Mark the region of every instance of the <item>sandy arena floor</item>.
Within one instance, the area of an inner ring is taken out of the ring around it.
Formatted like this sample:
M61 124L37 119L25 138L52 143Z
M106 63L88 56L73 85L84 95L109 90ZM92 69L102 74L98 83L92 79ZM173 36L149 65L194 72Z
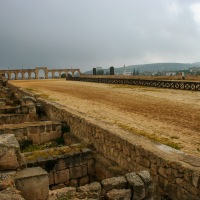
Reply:
M200 92L163 89L137 86L113 85L93 83L67 81L63 79L55 80L43 80L9 81L13 84L19 87L25 88L32 92L40 94L45 97L64 105L70 108L80 112L80 114L95 118L104 122L117 125L123 129L133 133L142 135L172 146L174 146L189 154L200 156Z

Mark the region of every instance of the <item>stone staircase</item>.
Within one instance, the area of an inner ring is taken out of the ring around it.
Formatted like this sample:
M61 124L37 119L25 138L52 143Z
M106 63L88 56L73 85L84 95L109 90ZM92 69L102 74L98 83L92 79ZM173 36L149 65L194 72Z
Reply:
M58 122L47 121L41 121L41 116L38 115L37 110L37 102L33 98L29 97L25 97L22 99L13 99L12 92L2 87L0 91L1 91L0 106L0 134L14 134L19 143L24 140L32 140L33 144L41 144L52 140L58 138L60 138L62 134L61 131L62 124Z
M101 155L87 148L87 146L74 135L69 132L69 128L65 122L59 122L49 121L42 108L32 97L25 96L20 98L15 95L9 89L0 86L0 199L5 200L9 199L18 200L39 200L84 199L106 199L113 200L122 199L126 200L135 199L144 199L153 200L154 189L152 180L148 172L144 171L139 173L127 173L114 162L105 158ZM23 151L23 147L27 145L31 141L32 148L36 146L40 148ZM63 145L51 146L54 141L62 139Z

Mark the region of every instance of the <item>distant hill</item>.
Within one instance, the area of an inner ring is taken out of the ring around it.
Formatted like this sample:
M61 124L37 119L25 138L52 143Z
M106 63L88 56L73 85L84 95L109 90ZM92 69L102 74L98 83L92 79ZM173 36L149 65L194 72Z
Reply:
M159 63L147 64L133 65L117 68L115 68L115 74L123 74L124 71L129 72L134 72L132 71L137 70L140 72L138 73L151 72L156 72L161 71L159 72L166 71L173 71L186 70L190 68L191 67L200 67L200 62L195 62L197 63ZM84 74L92 74L92 70L84 72ZM108 67L107 69L103 69L104 71L104 73L109 72L110 69Z

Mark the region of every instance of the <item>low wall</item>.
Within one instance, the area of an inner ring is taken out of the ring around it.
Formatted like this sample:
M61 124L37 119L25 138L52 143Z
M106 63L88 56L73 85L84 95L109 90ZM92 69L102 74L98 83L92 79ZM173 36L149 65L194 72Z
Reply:
M94 119L88 118L87 116L83 116L79 113L61 105L39 98L38 100L44 107L47 114L50 119L60 121L65 121L70 127L71 132L88 144L92 145L97 152L114 161L129 172L136 171L145 170L149 171L153 179L155 186L156 199L161 199L162 195L173 200L186 200L190 199L195 200L200 200L200 158L194 157L187 155L182 152L160 144L152 142L145 138L134 135L128 132L124 131L117 127L102 123ZM9 87L22 95L32 95L27 93L20 89L8 84Z
M30 124L27 121L26 123L22 123L19 128L19 124L10 126L9 124L2 127L0 127L0 134L14 134L18 142L26 140L32 140L33 144L39 144L47 142L57 138L61 137L62 133L61 132L61 123L43 122L34 123Z
M66 80L78 81L93 82L101 83L114 84L120 84L135 85L153 87L164 88L171 89L190 90L196 91L200 91L200 82L178 81L167 80L163 80L137 79L131 78L125 77L127 78L119 78L115 76L115 78L99 76L84 77L82 76L80 77L67 77Z

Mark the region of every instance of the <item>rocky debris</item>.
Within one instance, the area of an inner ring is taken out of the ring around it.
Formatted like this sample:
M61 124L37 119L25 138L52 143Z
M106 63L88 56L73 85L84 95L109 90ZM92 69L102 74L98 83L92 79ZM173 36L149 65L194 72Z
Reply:
M20 194L20 192L13 187L10 187L5 190L2 190L0 193L0 199L3 200L25 200Z
M58 200L60 198L64 198L64 197L69 199L70 198L74 197L76 193L76 188L74 187L67 187L63 188L55 190L49 192L49 195L48 200Z
M130 200L131 198L131 189L122 189L116 190L118 189L114 189L110 191L106 194L107 199L110 200Z
M0 135L0 170L16 169L20 167L22 164L22 157L21 157L19 144L16 139L14 135L15 134L4 134Z
M115 177L107 179L102 180L101 183L103 187L106 191L109 191L113 189L122 189L127 187L127 182L124 176L120 176L122 177Z
M77 195L75 195L79 198L86 198L99 199L101 195L101 187L100 183L96 182L93 183L89 184L88 184L84 186L82 186L78 188L77 189Z
M12 172L0 172L0 191L3 190L4 190L10 187L14 186L14 184L13 175L17 172L13 171L14 172L10 171Z
M139 176L134 172L130 173L125 175L127 179L129 187L133 190L133 199L136 200L140 200L144 198L145 198L145 188L144 183L140 177L141 176Z

